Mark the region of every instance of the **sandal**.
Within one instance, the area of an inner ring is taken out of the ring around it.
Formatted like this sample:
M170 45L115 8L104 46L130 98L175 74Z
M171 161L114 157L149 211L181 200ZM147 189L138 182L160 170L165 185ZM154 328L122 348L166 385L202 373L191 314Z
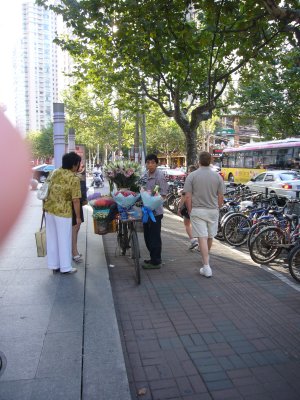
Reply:
M82 255L80 254L77 255L72 257L73 261L77 262L75 263L79 263L83 262Z

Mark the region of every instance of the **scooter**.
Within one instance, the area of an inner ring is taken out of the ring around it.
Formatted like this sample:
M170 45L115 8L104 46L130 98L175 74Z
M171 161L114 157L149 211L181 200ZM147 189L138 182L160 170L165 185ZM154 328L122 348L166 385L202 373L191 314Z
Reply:
M100 173L98 172L94 172L93 175L93 182L95 187L98 188L103 188L104 186L104 182L102 177Z

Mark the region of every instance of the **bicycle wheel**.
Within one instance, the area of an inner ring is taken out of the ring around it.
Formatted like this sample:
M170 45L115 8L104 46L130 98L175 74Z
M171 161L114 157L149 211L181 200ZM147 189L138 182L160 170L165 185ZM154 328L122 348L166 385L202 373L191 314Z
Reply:
M225 215L226 215L227 211L228 210L220 210L219 218L218 223L218 230L216 235L215 238L221 241L223 241L225 240L223 235L222 220Z
M223 234L224 238L230 245L235 246L240 246L245 243L246 243L249 230L250 230L251 224L247 217L244 214L236 213L229 216L226 220L223 227Z
M176 199L177 197L173 194L174 195L171 195L167 198L167 202L166 207L167 207L169 211L174 212Z
M127 223L122 223L124 222L119 221L118 226L118 243L119 247L121 250L121 255L125 255L127 250L130 246L129 247L128 228Z
M135 279L137 284L140 284L141 280L140 273L140 262L139 264L140 253L138 239L137 234L134 228L131 231L130 243L131 245L131 258L133 259L135 271Z
M280 254L283 248L278 246L285 243L285 236L283 232L279 228L273 227L265 227L253 240L250 244L249 250L252 260L260 264L265 264L270 262L276 259Z
M300 282L300 245L296 245L292 250L289 255L288 264L289 262L289 270L291 275L296 281Z
M250 228L247 240L247 245L249 249L251 243L254 239L261 231L265 227L274 225L274 220L268 220L270 221L265 221L259 222Z

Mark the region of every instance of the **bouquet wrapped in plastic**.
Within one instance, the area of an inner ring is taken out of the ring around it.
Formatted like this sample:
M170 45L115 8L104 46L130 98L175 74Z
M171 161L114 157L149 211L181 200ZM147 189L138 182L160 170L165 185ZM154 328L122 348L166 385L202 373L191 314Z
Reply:
M138 193L133 192L129 190L119 190L114 193L113 196L114 201L120 206L124 208L129 208L134 205L139 198L140 198L140 194Z
M113 198L109 196L89 196L89 203L93 209L94 231L97 234L105 234L109 232L109 221L110 223L109 217L111 210L111 208L116 204Z
M116 191L113 195L113 200L117 203L120 216L121 220L127 220L128 218L128 212L139 198L140 198L140 194L139 193L131 192L133 191L123 189L123 190Z
M113 198L108 196L101 196L101 197L89 200L89 204L93 207L94 210L98 210L109 209L115 202Z
M163 205L164 200L160 194L159 193L159 188L157 187L156 186L152 192L144 189L141 189L140 194L141 192L141 197L143 204L142 210L143 212L143 220L142 218L143 224L147 222L149 218L154 222L156 222L155 215L154 217L153 211L157 209L159 207Z

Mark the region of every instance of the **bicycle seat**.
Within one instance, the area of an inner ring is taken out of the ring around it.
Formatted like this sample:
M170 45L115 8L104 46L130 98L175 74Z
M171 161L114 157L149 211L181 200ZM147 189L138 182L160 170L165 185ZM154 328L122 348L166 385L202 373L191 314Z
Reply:
M283 209L281 210L271 209L267 212L272 215L278 216L283 214Z
M290 214L286 214L284 215L287 220L291 222L294 221L298 221L298 216L296 214L292 214L288 215Z

